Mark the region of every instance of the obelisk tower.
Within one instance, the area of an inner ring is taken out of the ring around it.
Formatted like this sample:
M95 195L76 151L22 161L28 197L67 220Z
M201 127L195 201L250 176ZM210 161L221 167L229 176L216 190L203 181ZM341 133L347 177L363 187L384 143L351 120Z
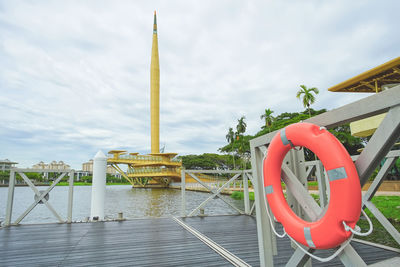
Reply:
M159 99L160 77L159 60L158 47L157 28L156 15L156 11L154 11L153 39L152 42L151 66L150 75L150 87L151 93L150 97L151 121L151 153L160 153L159 144Z

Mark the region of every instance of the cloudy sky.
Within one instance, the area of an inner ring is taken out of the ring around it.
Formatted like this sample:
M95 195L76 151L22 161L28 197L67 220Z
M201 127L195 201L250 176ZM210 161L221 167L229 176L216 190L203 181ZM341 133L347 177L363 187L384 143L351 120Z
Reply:
M262 125L260 117L266 107L272 109L276 115L282 112L296 112L305 110L295 96L300 84L317 87L321 90L313 109L332 109L367 96L363 94L330 93L327 88L398 56L400 39L398 19L399 1L220 1L207 0L194 1L13 1L0 0L0 158L19 162L19 167L28 167L40 161L63 160L77 170L99 150L123 149L131 152L150 153L150 92L150 62L152 35L153 11L157 10L161 79L160 141L167 151L188 154L215 152L226 143L225 136L229 127L235 126L238 118L245 114L248 127L247 134L255 134Z

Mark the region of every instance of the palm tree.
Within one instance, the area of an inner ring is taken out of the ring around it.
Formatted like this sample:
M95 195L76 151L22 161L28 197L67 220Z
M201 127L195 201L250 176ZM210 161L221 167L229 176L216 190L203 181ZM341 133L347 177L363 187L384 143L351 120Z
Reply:
M273 122L274 118L272 115L273 111L270 109L265 109L265 113L260 116L260 119L265 120L265 127L268 127L269 130Z
M245 120L245 116L242 116L239 120L238 118L238 123L236 127L237 130L236 135L236 140L239 140L240 144L240 148L239 151L243 158L244 153L243 140L243 134L245 133L247 125L244 120Z
M232 127L230 127L228 131L228 134L226 135L226 139L230 145L231 147L231 153L232 153L234 169L236 168L235 165L235 160L233 150L233 144L235 140L235 134Z
M228 143L232 144L234 142L234 138L235 134L234 135L233 129L231 126L228 131L228 134L226 135L226 139L228 142Z
M315 97L313 94L313 93L318 94L319 92L319 91L316 87L308 88L304 85L300 85L301 89L297 92L296 98L301 99L302 94L303 96L302 98L303 106L308 109L309 117L311 117L310 106L312 104L315 102Z
M244 120L245 120L245 116L242 116L239 120L238 118L238 123L236 127L237 131L237 133L239 136L245 132L246 130L247 125Z

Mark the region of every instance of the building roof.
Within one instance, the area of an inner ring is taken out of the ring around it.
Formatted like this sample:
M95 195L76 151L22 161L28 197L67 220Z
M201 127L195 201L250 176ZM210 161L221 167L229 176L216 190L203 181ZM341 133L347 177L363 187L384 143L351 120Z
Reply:
M0 160L0 163L5 164L19 164L16 162L12 162L9 160L7 159L3 159L5 160Z
M108 154L121 154L127 152L126 150L112 150L108 151Z
M363 92L374 93L382 91L382 85L389 84L393 84L400 83L400 57L396 58L376 67L362 73L356 76L338 84L328 89L329 91L336 92Z

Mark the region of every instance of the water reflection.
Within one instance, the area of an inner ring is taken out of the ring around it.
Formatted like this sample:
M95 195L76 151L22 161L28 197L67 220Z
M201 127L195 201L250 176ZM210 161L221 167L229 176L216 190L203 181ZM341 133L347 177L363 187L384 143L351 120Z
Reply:
M106 186L106 197L105 210L106 218L117 218L118 212L123 212L125 218L131 219L136 218L178 216L181 214L181 191L173 189L152 189L132 188L128 185ZM79 221L83 220L90 215L91 186L76 186L74 190L73 221ZM20 216L33 201L34 194L30 188L26 187L19 187L15 189L13 220ZM51 191L49 202L63 218L66 218L67 212L68 187L58 186ZM55 222L57 221L48 209L43 205L38 205L21 223L32 223ZM214 199L205 205L205 213L210 215L229 214L236 214L236 211L230 207L220 199ZM211 195L207 193L186 191L186 215L199 205ZM0 190L0 220L4 222L5 216L8 188L2 187ZM223 196L225 200L235 204L239 208L243 211L243 201L233 199L228 196ZM38 187L39 190L45 190L47 187Z

